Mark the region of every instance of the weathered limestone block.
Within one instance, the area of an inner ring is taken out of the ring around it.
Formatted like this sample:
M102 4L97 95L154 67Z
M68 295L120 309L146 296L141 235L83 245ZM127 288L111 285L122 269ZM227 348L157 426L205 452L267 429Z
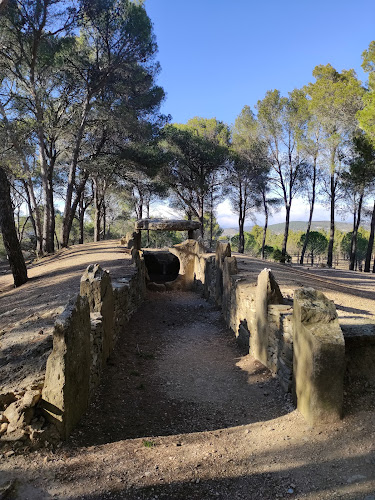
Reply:
M215 257L216 273L215 296L215 301L218 306L222 306L222 298L224 290L223 277L223 271L224 261L226 257L231 257L231 248L229 243L217 242Z
M228 315L225 315L228 326L234 331L237 336L238 332L238 328L242 321L246 321L250 336L250 341L256 325L255 320L255 292L256 288L254 283L250 283L238 276L234 276L232 281L233 287L231 294L230 310Z
M356 380L373 385L375 385L375 324L368 324L343 326L343 330L345 342L346 368L346 373L350 380Z
M139 305L143 300L146 290L146 282L147 270L143 254L143 252L139 250L133 249L132 253L132 257L133 261L134 271L131 277L130 283L131 291L131 299L129 304L137 309Z
M304 288L295 291L293 319L294 326L293 361L293 374L294 396L299 410L304 416L310 425L314 425L335 422L341 418L343 398L343 385L345 365L345 351L344 338L338 322L336 310L334 303L326 298L324 294L311 288Z
M135 232L131 233L127 233L126 236L121 238L120 240L120 244L124 246L128 249L135 247L139 250L141 246L140 237L140 233L138 232Z
M245 355L249 353L249 351L250 333L248 327L247 322L248 321L245 320L241 321L238 329L238 333L236 337L237 343Z
M26 428L24 427L30 423L34 415L34 408L40 399L41 395L41 390L35 390L33 391L27 391L22 398L13 403L9 405L3 413L3 417L8 423L7 430L7 434L10 434L16 430Z
M103 364L107 360L113 348L114 342L114 302L112 285L110 276L108 272L103 270L98 264L93 264L88 266L81 279L80 286L80 294L87 297L91 313L98 312L103 318L103 335L102 354Z
M53 349L47 361L45 383L42 393L41 406L46 417L50 422L54 423L60 434L64 439L68 436L87 408L89 397L89 388L91 361L90 336L90 312L87 298L78 295L70 300L62 314L56 319L53 336Z
M282 304L283 300L279 287L270 269L265 269L258 275L256 294L256 327L251 336L251 351L254 357L260 361L266 366L268 366L268 346L269 342L268 311L268 306L272 304Z
M215 297L216 273L215 256L212 255L204 259L205 265L204 269L203 286L203 295L206 299L210 301L214 301Z
M220 302L222 309L224 317L228 318L232 313L232 309L231 305L233 301L232 297L235 293L236 281L233 277L238 274L237 261L235 257L225 257L222 266L222 293Z
M189 239L177 245L175 245L168 250L179 258L180 264L179 277L181 274L184 278L184 289L190 289L193 287L195 278L195 270L196 260L197 256L204 252L204 251L198 241Z
M129 299L129 279L125 278L121 278L112 282L114 301L114 344L117 340L128 319Z
M90 323L91 327L90 340L91 364L90 373L90 396L94 391L99 384L103 367L103 346L104 332L103 317L99 312L95 312L90 314Z

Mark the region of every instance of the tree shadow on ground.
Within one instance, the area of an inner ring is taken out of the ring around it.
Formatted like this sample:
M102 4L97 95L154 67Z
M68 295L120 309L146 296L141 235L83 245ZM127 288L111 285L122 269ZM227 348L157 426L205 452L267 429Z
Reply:
M224 326L219 311L195 294L179 292L177 299L174 294L150 294L149 299L131 319L105 369L100 386L88 411L71 437L71 443L87 446L146 436L181 434L226 428L276 418L290 411L278 382L264 366L254 360L245 361L249 366L244 370L244 363L232 332Z

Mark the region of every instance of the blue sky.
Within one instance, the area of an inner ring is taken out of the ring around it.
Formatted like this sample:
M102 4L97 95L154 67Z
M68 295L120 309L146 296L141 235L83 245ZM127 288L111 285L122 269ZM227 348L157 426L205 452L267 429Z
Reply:
M263 98L267 90L278 89L284 94L313 80L312 71L316 65L330 63L338 70L354 68L362 82L367 79L361 68L361 54L375 38L375 2L367 0L286 1L216 0L146 0L146 9L152 21L159 48L158 57L162 70L158 81L164 88L168 96L161 111L171 114L173 121L183 123L194 116L215 117L231 125L245 104L253 107L258 100ZM293 220L302 220L301 204L298 213L293 216ZM327 220L323 210L320 216ZM276 221L282 220L282 213ZM315 220L320 220L317 212Z

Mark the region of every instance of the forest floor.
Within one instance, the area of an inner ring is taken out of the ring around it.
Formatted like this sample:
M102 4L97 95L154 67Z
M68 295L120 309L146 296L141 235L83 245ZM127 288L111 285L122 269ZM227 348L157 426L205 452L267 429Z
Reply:
M108 363L95 398L79 425L67 441L59 447L20 454L12 450L0 452L0 498L31 499L171 499L268 499L285 498L375 500L375 393L373 387L347 388L345 395L343 420L338 425L310 428L268 371L250 356L240 352L233 334L225 326L216 308L192 292L150 293L145 302L129 323ZM67 250L64 259L56 259L50 270L36 270L34 291L6 289L4 277L0 277L0 311L28 308L24 317L33 313L32 294L45 292L44 301L54 308L62 307L57 296L64 292L64 304L68 293L78 293L80 274L90 262L101 262L107 256L107 267L115 272L118 254L118 273L124 272L123 257L129 258L112 241L87 247L93 252L86 256L83 248ZM311 284L337 300L340 321L372 323L375 312L373 276L325 270L309 270L315 277L309 278L290 269L267 262L266 266L272 268L284 295L291 296L296 287ZM239 255L239 271L256 276L266 263ZM331 283L314 281L322 276ZM73 277L72 264L78 273Z

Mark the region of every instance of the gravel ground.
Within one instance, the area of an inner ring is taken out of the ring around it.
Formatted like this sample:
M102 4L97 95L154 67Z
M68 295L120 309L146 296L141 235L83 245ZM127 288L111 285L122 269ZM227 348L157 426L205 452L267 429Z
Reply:
M58 448L22 453L4 450L0 457L0 498L40 500L52 498L67 499L270 499L283 498L375 500L375 388L358 386L348 388L345 397L344 417L340 424L311 429L280 390L276 379L249 355L240 352L232 334L224 325L217 310L194 293L163 293L149 293L144 306L133 316L108 363L95 399L79 425L67 442ZM41 307L48 298L59 295L52 307L59 307L69 290L78 286L79 276L96 252L117 260L114 242L92 247L90 258L81 247L78 254L50 260L54 269L46 269L47 262L34 271L38 276L24 288L12 290L6 288L6 277L0 277L0 315L18 305L22 314L27 307L28 314L34 314L32 297L37 293L45 293L35 307ZM373 316L372 281L360 273L325 275L322 269L318 273L347 287L328 284L319 288L339 301L340 319L352 317L351 321L371 322ZM255 278L263 267L271 267L285 294L291 294L296 286L319 283L284 267L240 257L239 268ZM124 272L121 250L117 248L119 272ZM76 274L71 276L74 261Z

